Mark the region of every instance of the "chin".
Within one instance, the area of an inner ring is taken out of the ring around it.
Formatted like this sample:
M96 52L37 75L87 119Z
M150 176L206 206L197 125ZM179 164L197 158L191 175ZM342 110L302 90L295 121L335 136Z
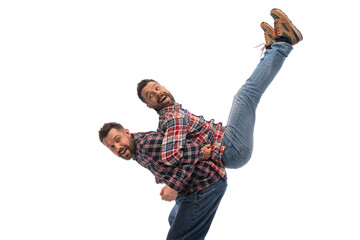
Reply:
M129 154L131 155L128 155L123 159L127 160L131 160L133 156L133 154Z
M164 103L159 106L160 108L160 109L174 105L174 103L172 102L167 102L169 103Z

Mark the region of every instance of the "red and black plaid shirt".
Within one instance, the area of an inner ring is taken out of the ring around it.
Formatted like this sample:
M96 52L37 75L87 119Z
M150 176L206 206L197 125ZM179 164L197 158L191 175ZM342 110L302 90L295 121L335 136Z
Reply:
M215 120L207 121L201 116L197 116L182 108L180 104L176 103L173 105L162 109L158 111L159 117L159 122L158 131L164 135L164 139L162 145L162 158L164 162L170 166L179 161L183 156L183 152L182 150L188 139L193 142L202 146L208 144L212 145L211 159L206 161L221 177L226 178L226 170L221 160L225 147L223 139L225 128L221 123L214 123Z
M221 177L206 160L203 160L203 155L200 150L201 146L191 141L187 141L182 148L182 158L170 165L163 161L161 155L161 150L164 137L159 132L144 132L140 133L133 133L131 134L136 146L136 151L133 158L136 161L142 166L150 170L155 177L157 182L162 182L178 192L179 195L186 195L190 193L204 189L221 179Z

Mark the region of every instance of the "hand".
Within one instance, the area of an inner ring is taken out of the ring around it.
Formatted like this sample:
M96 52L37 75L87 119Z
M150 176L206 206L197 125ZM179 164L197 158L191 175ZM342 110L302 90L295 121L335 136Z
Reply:
M176 199L178 194L178 192L177 191L173 189L168 186L164 186L166 187L163 187L160 193L160 195L162 199L162 200L171 202L172 201Z
M201 148L201 150L203 153L203 160L208 160L210 158L211 154L211 152L212 148L210 144L207 144Z

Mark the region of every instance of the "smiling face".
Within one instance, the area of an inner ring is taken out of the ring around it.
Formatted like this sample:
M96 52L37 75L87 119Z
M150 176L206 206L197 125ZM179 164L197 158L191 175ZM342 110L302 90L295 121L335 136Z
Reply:
M159 83L150 81L152 82L148 82L146 86L142 89L141 94L141 95L148 107L157 110L157 111L162 109L162 108L174 105L175 101L173 96L172 95L165 87L160 85Z
M112 128L109 132L107 136L102 140L102 143L112 151L115 155L124 159L127 160L131 159L135 153L136 147L135 148L135 143L131 136L131 135L128 129L119 130L115 128Z

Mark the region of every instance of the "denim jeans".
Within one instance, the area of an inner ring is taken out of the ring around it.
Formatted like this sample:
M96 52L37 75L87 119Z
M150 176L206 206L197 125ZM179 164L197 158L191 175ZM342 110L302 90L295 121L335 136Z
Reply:
M169 216L170 229L168 233L167 240L200 240L204 239L209 229L218 207L227 187L227 181L224 179L220 179L219 181L200 191L185 196L181 196L176 199L176 202Z
M226 147L222 159L224 165L228 168L240 168L248 162L251 156L253 149L253 137L255 121L255 115L256 109L262 95L281 68L285 60L293 48L290 44L284 43L275 43L271 45L272 49L267 50L264 54L264 56L250 77L238 91L234 98L224 135L224 143Z

